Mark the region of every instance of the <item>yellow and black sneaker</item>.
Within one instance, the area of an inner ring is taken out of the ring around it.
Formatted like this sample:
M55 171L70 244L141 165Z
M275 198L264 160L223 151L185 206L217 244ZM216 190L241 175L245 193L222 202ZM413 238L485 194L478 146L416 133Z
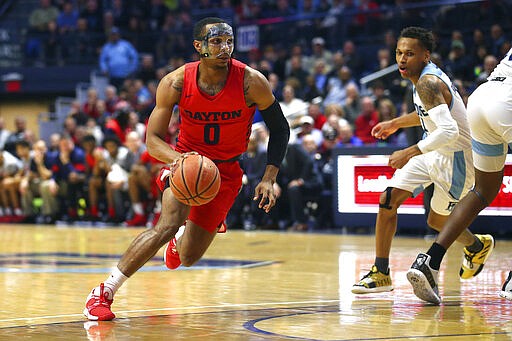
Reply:
M373 265L370 272L361 279L358 283L354 284L351 291L355 294L363 294L385 292L392 291L393 289L392 283L389 270L385 273L380 272L375 265Z
M459 274L462 279L469 279L474 277L480 273L484 266L485 262L488 258L492 252L494 248L494 238L490 235L484 235L474 234L483 244L483 248L479 252L473 253L464 248L464 257L463 262L461 266Z

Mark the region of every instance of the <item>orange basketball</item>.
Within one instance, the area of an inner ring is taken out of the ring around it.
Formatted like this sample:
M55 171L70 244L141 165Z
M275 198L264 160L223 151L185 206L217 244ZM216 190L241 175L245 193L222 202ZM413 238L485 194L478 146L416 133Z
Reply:
M217 194L219 190L221 182L219 170L213 161L206 157L201 155L190 155L180 160L174 173L170 178L170 187L177 200L187 205L194 206L198 206L203 205L211 201Z

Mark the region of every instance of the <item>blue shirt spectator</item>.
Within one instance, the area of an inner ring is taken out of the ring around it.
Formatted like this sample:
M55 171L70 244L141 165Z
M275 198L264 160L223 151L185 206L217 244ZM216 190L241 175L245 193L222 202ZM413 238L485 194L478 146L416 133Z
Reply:
M100 56L99 63L101 72L102 72L109 76L111 84L119 88L126 77L127 77L138 69L138 53L132 44L125 40L120 38L120 32L117 27L113 27L109 35L109 40L103 47Z
M69 31L73 31L76 29L79 16L78 12L73 6L72 2L65 2L63 6L63 11L59 15L56 20L59 31L61 34Z

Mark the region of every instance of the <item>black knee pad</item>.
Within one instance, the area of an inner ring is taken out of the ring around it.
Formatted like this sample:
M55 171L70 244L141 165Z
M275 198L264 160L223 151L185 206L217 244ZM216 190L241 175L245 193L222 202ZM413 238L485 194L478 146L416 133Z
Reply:
M394 187L387 187L385 191L386 195L385 203L383 204L380 203L380 198L379 201L379 208L383 208L388 210L392 210L392 207L390 206L391 196L391 192L393 188Z
M489 206L489 204L484 196L473 187L470 191L472 191L481 201L484 205L485 207Z

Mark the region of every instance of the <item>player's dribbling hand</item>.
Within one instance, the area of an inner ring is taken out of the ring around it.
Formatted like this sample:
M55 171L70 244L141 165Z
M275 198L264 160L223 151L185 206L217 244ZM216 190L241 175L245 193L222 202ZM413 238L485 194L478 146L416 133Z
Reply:
M259 200L258 207L262 209L268 214L270 210L276 203L276 196L274 190L273 183L270 181L262 181L255 187L255 195L253 199L255 201Z
M171 163L169 167L171 171L171 172L174 176L174 174L177 168L177 166L180 161L180 160L184 159L190 155L198 155L198 153L193 151L191 152L189 152L183 153Z

